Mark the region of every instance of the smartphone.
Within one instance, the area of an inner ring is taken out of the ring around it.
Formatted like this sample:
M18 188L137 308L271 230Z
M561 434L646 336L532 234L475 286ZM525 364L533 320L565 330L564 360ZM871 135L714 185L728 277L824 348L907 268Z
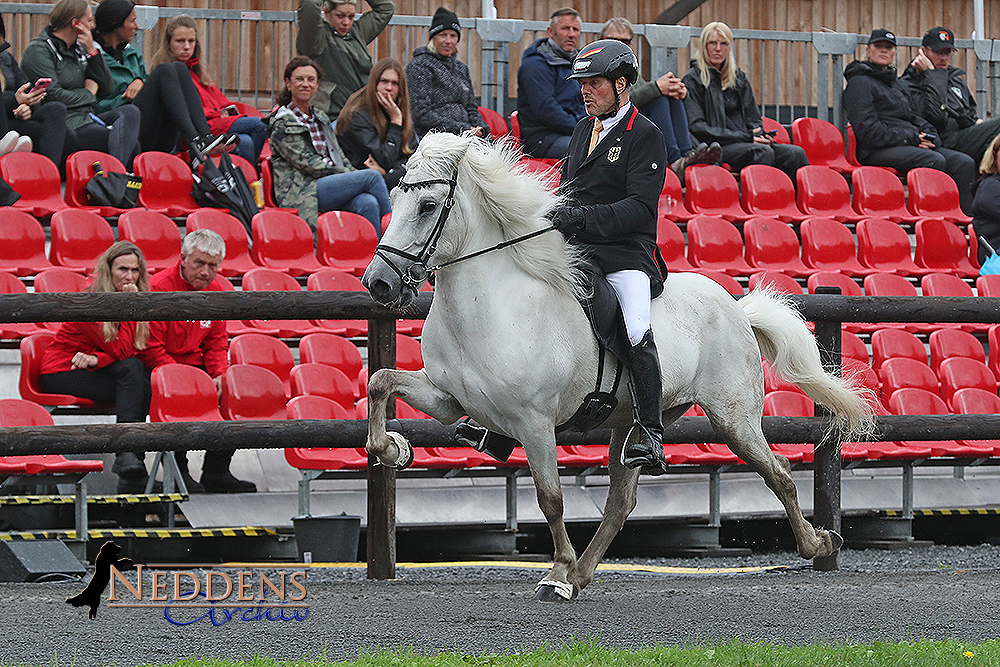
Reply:
M763 135L772 137L776 136L777 132L776 128L775 130L763 131L762 132Z
M237 107L234 103L222 109L220 115L224 117L232 116L234 115L238 115L239 112Z
M34 94L41 91L45 91L49 87L52 82L52 78L39 78L29 92L29 94Z

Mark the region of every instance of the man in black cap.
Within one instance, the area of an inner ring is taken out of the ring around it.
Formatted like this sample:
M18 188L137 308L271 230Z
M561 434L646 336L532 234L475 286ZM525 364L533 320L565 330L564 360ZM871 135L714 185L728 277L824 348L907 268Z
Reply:
M951 65L952 54L956 51L953 32L947 28L939 26L930 30L924 35L919 52L906 69L901 78L909 87L913 109L936 128L944 146L970 155L977 164L982 160L986 147L1000 131L1000 117L985 121L977 116L976 103L965 81L966 70Z

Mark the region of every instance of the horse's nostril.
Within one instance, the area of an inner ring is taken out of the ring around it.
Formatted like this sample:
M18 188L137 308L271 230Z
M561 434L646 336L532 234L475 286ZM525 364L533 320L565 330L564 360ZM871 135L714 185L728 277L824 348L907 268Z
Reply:
M381 279L377 279L368 286L368 289L373 299L380 303L389 303L392 299L392 292L391 288L387 282Z

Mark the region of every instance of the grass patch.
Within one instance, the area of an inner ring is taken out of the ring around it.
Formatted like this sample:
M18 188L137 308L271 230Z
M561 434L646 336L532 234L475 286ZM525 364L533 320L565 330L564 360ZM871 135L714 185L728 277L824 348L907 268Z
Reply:
M978 644L950 640L846 645L824 643L800 646L792 646L760 642L748 643L737 641L684 648L664 646L631 651L605 648L595 642L577 641L564 648L545 647L519 654L488 654L472 656L448 652L435 655L422 655L411 649L364 652L355 661L337 662L322 658L292 662L259 657L247 661L185 659L167 667L563 667L662 667L952 667L1000 667L1000 639Z

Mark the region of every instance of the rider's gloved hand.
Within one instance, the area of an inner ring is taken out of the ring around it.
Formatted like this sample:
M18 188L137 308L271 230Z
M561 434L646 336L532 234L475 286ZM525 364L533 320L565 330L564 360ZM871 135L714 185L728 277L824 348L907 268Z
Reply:
M550 218L556 228L564 234L568 236L583 230L585 223L585 208L577 205L567 205L557 209L550 214Z

